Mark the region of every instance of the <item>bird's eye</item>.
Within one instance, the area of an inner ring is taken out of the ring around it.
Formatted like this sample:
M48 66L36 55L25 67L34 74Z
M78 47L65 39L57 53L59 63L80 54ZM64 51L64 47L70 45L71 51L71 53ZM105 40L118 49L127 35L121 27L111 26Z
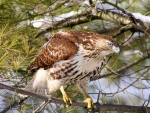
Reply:
M113 45L112 43L108 43L108 45L111 49Z

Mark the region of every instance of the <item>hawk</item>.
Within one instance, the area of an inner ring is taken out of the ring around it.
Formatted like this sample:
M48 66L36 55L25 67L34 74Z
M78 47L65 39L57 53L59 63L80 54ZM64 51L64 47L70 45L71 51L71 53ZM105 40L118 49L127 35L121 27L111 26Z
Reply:
M66 106L68 106L73 103L67 94L64 90L63 86L69 84L77 84L81 92L85 95L86 99L84 102L86 102L89 109L93 109L94 107L93 101L87 92L88 90L88 85L92 77L98 75L99 71L103 66L105 59L106 55L108 55L115 52L115 53L119 53L120 51L118 43L112 38L109 36L96 33L92 32L67 31L65 31L67 32L60 31L50 37L50 40L41 47L41 49L35 59L27 69L27 70L36 72L32 79L25 88L25 90L37 93L43 95L50 95L56 91L56 90L60 89L61 92L63 96L63 99L66 104Z

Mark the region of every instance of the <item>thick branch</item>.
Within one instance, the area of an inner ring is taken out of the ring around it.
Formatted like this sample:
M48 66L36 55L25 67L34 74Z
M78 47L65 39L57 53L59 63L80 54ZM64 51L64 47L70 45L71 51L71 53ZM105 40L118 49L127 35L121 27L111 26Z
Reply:
M84 12L80 14L75 15L67 18L64 18L63 20L56 22L55 22L46 29L44 31L40 31L36 36L36 38L39 36L52 30L54 30L66 27L71 27L76 25L79 24L85 23L90 21L91 19L89 16L91 15L88 15L92 13L92 8L90 8L88 9Z
M105 10L98 10L98 11L94 8L92 7L88 9L83 12L84 13L79 14L66 18L65 18L62 20L58 22L53 22L53 24L51 24L48 28L43 31L41 31L35 36L37 37L52 30L54 30L66 27L70 27L80 24L90 22L92 20L98 19L105 20L117 23L123 25L128 25L130 26L129 30L134 30L132 31L138 32L136 31L144 32L144 31L143 27L139 24L135 24L131 18L129 16L113 12L112 12L108 10L107 11Z
M132 112L145 113L145 111L150 112L150 107L146 107L146 108L143 106L139 107L141 106L135 106L119 105L113 105L107 104L99 105L101 104L96 104L98 108L99 107L101 111L119 111L128 112ZM30 92L20 89L19 89L5 85L1 83L0 82L0 87L1 89L5 89L19 93L26 95L32 96L35 97L46 100L50 98L49 97L37 94ZM63 100L55 98L51 98L51 102L61 104L65 104L63 101ZM82 102L73 102L73 104L71 105L75 106L86 107L87 104Z

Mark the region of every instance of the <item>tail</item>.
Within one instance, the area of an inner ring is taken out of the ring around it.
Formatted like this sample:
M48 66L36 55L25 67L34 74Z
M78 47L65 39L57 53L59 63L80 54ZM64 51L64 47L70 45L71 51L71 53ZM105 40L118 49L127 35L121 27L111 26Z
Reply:
M50 95L50 93L48 89L48 81L47 83L48 79L47 76L48 78L48 70L44 70L43 68L40 68L35 74L32 79L25 88L26 91L28 91L36 93L42 95Z

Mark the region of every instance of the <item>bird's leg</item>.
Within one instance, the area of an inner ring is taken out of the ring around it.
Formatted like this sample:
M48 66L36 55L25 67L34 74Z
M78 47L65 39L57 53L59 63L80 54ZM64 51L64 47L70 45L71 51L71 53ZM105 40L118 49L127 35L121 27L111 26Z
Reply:
M96 108L96 104L95 106L92 99L85 90L84 92L83 90L83 92L86 97L86 98L83 102L87 103L87 107L89 110L90 111L91 111Z
M64 90L63 86L60 87L61 94L62 92L64 102L66 103L66 107L69 107L72 103L71 99L70 99Z
M91 111L96 108L96 107L93 102L92 98L88 95L87 90L88 92L88 85L90 81L90 77L89 76L85 77L85 78L78 81L77 82L79 88L81 92L85 95L86 99L87 100L82 101L86 103L87 103L87 107L89 110L90 111Z

